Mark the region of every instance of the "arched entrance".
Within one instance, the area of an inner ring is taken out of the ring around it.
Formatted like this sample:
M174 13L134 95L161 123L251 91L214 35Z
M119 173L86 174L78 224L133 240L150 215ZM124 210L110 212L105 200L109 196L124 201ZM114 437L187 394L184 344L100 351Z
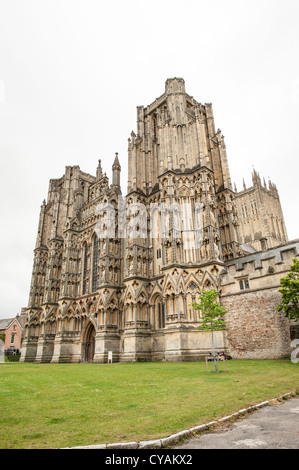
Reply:
M92 322L88 322L90 323L87 325L83 339L82 348L82 358L83 362L92 363L93 361L94 354L95 350L95 335L96 333L95 328Z

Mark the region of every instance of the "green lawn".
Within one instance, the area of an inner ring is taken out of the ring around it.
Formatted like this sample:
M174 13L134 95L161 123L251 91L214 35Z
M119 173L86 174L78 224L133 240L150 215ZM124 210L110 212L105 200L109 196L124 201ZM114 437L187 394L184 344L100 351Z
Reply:
M0 364L0 404L1 408L0 429L0 448L54 448L148 439L164 437L184 429L219 418L240 409L295 389L299 386L299 364L294 364L289 360L233 360L226 362L226 372L218 373L206 372L205 362L179 363L141 363L104 365L90 364L48 364L14 363Z

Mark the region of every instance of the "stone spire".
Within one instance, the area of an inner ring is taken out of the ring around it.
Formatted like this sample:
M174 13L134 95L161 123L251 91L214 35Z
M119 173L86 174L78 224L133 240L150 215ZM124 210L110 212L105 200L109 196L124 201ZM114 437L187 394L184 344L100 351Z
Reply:
M115 186L120 187L120 174L121 168L118 157L118 152L117 154L116 152L115 157L112 167L113 178L112 179L112 186Z
M97 181L101 179L102 177L102 172L101 161L99 158L98 163L98 165L96 175L96 179Z
M252 175L252 179L253 185L261 186L261 180L258 172L254 169L253 170Z

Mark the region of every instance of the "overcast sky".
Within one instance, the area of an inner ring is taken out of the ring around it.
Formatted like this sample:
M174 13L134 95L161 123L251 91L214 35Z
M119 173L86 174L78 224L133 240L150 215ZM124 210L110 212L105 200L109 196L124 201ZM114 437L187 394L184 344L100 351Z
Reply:
M95 175L98 158L110 179L114 153L118 152L122 170L122 187L125 194L127 179L127 140L132 130L136 131L136 106L149 104L164 93L166 78L184 77L187 93L200 102L213 104L216 129L220 128L225 137L232 181L241 189L243 176L249 187L253 167L266 179L276 183L282 203L289 239L299 238L298 214L299 98L299 0L152 0L148 2L140 0L0 0L0 97L1 223L0 318L9 318L27 306L40 205L47 196L49 178L61 178L67 165L78 165L84 171Z

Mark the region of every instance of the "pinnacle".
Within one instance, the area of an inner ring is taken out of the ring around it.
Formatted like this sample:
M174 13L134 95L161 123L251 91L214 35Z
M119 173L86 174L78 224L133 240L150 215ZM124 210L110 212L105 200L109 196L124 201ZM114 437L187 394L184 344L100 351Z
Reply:
M115 158L113 164L114 165L120 165L118 157L118 153L116 151L115 156Z

